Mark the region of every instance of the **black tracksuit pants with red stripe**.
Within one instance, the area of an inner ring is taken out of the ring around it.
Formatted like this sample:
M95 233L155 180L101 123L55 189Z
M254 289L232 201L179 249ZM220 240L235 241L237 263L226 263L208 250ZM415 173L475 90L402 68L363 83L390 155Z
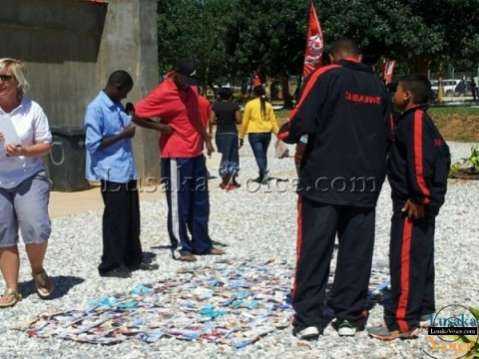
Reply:
M390 250L391 302L385 307L385 321L389 330L399 330L403 332L409 331L419 327L420 316L435 313L434 276L434 243L435 217L428 217L418 220L411 220L400 212L401 205L394 204L395 212L392 218Z
M368 287L370 275L374 243L375 225L375 208L365 208L333 205L312 201L300 196L298 207L299 216L298 221L297 264L293 295L293 306L296 313L293 325L300 330L310 326L315 326L321 329L326 324L323 314L326 298L326 291L336 235L339 239L339 249L336 268L335 278L328 305L334 310L336 318L349 320L359 326L364 326L367 317L365 313L367 306Z

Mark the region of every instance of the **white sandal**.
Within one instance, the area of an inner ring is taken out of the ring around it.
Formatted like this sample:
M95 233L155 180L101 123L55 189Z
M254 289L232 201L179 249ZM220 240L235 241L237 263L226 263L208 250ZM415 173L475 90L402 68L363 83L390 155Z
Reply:
M47 299L52 294L54 290L54 286L53 282L49 277L44 269L40 272L35 274L31 273L35 284L37 294L38 294L41 299Z

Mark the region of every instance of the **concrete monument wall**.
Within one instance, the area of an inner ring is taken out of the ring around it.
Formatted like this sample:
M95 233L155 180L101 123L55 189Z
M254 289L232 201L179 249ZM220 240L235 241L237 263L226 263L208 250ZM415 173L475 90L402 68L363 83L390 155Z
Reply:
M86 106L104 86L108 76L112 71L120 69L128 71L135 80L135 87L127 101L135 101L152 89L159 81L156 25L157 0L114 0L107 2L80 0L1 0L0 10L0 58L12 57L24 60L28 66L27 76L31 86L29 95L44 108L49 118L51 126L82 126ZM159 165L156 134L145 130L139 129L135 138L135 155L140 176L144 179L148 177L159 177Z

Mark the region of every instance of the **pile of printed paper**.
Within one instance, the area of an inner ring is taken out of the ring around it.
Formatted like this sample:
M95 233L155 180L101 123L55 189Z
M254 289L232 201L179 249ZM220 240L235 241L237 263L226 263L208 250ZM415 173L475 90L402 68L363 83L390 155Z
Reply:
M162 280L152 285L138 285L127 294L105 297L91 303L87 309L42 314L27 326L26 331L32 337L54 337L81 342L99 344L115 344L133 338L150 343L165 337L174 337L181 340L197 340L229 345L238 348L244 347L277 329L285 329L290 323L292 309L289 300L291 287L292 269L286 262L270 261L263 263L218 261L209 266L201 266L180 270L174 278Z

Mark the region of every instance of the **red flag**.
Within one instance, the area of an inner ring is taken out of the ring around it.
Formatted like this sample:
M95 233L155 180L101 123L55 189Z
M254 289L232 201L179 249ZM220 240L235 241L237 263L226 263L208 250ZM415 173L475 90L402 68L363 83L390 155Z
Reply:
M324 48L324 44L323 35L321 27L313 1L311 1L308 16L308 26L307 41L305 53L305 57L303 71L303 78L307 77L318 68L320 67ZM303 136L298 144L297 144L294 158L298 175L299 175L300 164L302 160L308 139L307 136Z
M321 59L323 54L324 46L323 35L320 23L318 19L317 13L314 5L312 0L310 4L309 15L309 21L307 37L307 41L303 71L303 77L306 77L310 74L317 68L321 65Z
M394 60L387 60L384 65L383 70L383 78L385 82L386 85L388 85L391 83L392 83L394 72L396 65L396 61Z

